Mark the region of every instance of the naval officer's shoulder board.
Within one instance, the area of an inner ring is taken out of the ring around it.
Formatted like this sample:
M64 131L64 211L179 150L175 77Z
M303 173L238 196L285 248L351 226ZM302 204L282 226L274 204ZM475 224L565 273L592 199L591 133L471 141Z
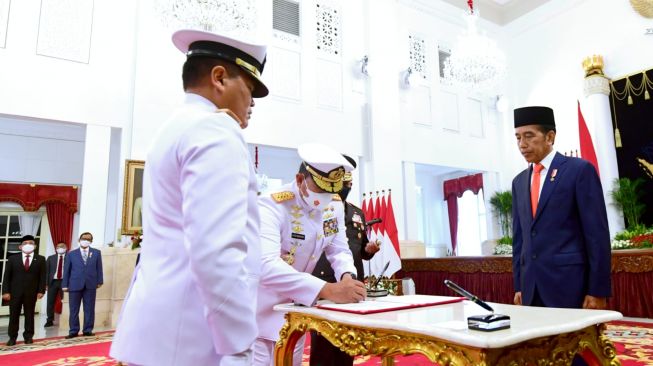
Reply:
M281 203L295 198L295 194L293 192L289 191L284 191L280 192L276 192L271 194L272 199L277 203Z

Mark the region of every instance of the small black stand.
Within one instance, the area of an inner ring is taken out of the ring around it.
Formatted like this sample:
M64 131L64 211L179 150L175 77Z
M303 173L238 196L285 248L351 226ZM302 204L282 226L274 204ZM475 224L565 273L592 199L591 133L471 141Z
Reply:
M383 297L388 295L390 293L387 291L389 290L376 288L377 289L367 289L367 297L374 298L379 297Z
M472 316L468 317L468 328L474 330L489 332L494 331L510 328L510 318L508 315L498 314L490 314L486 315L482 315Z

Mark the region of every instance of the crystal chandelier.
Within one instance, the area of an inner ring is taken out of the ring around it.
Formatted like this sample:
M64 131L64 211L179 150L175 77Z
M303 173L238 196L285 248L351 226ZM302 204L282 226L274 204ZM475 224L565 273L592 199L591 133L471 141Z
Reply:
M178 29L185 28L201 30L213 32L227 32L239 34L246 34L255 28L256 10L252 0L155 0L154 9L160 16L163 23L168 29Z
M490 92L497 88L503 79L505 72L505 56L497 47L495 42L484 35L480 34L477 27L478 14L473 11L473 0L468 0L469 14L465 15L467 23L467 29L459 38L444 66L444 83L461 87L467 90L473 90L485 93Z

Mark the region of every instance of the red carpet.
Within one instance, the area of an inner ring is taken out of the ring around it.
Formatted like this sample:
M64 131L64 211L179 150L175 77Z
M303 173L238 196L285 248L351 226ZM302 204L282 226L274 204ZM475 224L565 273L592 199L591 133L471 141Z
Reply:
M81 337L70 340L65 340L60 337L40 340L31 345L20 344L13 347L0 346L0 365L25 366L111 366L118 364L108 356L112 331L92 337ZM609 323L606 333L615 344L620 362L624 366L653 366L653 324L622 321ZM419 366L434 365L420 354L406 357L396 357L395 364L399 366ZM365 356L356 358L354 364L360 366L373 366L382 365L379 357ZM308 357L310 350L310 341L307 340L303 365L308 366Z
M52 349L19 353L0 356L0 364L4 365L21 366L71 366L75 365L96 366L111 366L116 365L116 361L108 357L110 346L110 342L102 342L93 344L81 345Z

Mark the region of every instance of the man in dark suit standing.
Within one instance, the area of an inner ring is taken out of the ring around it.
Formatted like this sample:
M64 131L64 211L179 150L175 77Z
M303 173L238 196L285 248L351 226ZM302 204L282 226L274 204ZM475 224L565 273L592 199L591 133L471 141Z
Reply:
M346 201L348 195L353 184L352 176L350 172L346 172L343 178L343 188L338 194L338 200L342 201L345 213L345 219L346 233L350 250L351 250L357 272L361 281L364 275L363 259L370 260L374 255L380 249L377 243L370 243L367 236L366 218L362 210L358 207ZM340 366L353 365L353 358L333 345L327 340L315 332L311 332L311 343L310 366ZM332 268L324 253L319 260L312 274L321 279L328 282L335 283L336 279ZM347 155L343 155L351 164L356 169L356 161Z
M54 325L54 310L56 298L58 294L63 298L62 286L61 285L63 277L63 265L65 261L65 256L68 248L65 242L59 242L56 247L56 253L48 257L46 262L47 284L47 320L44 327L49 327Z
M512 186L513 202L513 271L515 292L514 303L535 306L595 309L605 309L611 292L611 279L610 275L611 257L610 237L602 187L594 166L582 159L564 156L554 151L553 146L556 135L553 111L546 107L527 107L514 110L515 134L520 152L530 166L514 178Z
M21 255L11 255L6 264L3 282L3 300L9 301L10 311L10 317L8 329L9 340L7 346L15 346L19 328L19 319L22 308L25 318L25 329L23 333L25 344L33 344L34 326L34 317L36 301L42 297L45 291L45 258L35 253L36 246L34 237L26 234L21 240Z
M101 251L90 247L93 239L92 233L85 232L80 235L79 241L80 247L69 252L65 259L62 286L63 291L69 293L70 318L69 319L70 330L67 339L77 337L80 329L79 316L80 305L83 300L84 314L84 319L83 336L94 336L92 332L94 325L96 290L102 286L103 282L103 275Z

